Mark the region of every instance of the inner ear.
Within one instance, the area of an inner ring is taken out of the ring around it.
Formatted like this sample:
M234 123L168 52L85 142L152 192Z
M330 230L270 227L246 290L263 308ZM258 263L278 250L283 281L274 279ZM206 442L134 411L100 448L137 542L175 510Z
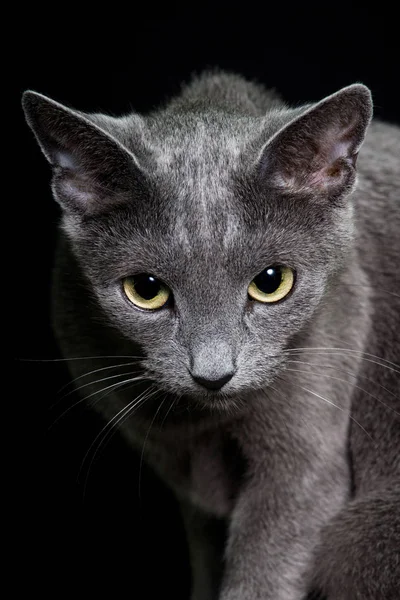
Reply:
M350 189L355 179L355 171L356 159L372 115L372 105L369 90L363 85L354 85L339 92L308 109L278 132L263 148L260 158L260 164L263 177L269 186L292 193L311 192L325 194L340 194Z
M55 164L59 166L64 169L67 169L71 171L77 171L79 168L79 164L77 160L73 156L72 152L62 151L56 151L54 159L55 160Z

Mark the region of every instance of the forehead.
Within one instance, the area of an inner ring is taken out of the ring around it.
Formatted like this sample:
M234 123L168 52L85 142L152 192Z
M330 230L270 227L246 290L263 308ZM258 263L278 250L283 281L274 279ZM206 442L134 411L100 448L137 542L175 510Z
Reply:
M304 203L292 202L271 196L263 184L257 184L248 159L259 140L260 122L258 118L240 118L222 114L197 115L190 113L175 115L167 114L148 122L145 142L153 158L151 170L148 174L148 185L139 201L123 207L112 218L112 228L109 222L102 228L101 245L109 266L111 260L120 271L116 256L123 257L124 270L139 269L161 276L194 279L196 274L203 278L233 279L247 277L271 262L285 262L295 254L310 253L310 240L311 230L308 207ZM116 232L109 238L103 231ZM322 223L323 219L312 219L312 223Z
M231 244L240 233L241 207L238 203L235 187L235 180L243 165L243 156L257 124L246 118L246 122L231 119L221 114L196 116L192 114L180 116L179 120L173 115L163 122L163 135L158 131L154 132L156 138L152 146L155 159L155 169L154 176L160 197L164 196L167 213L169 229L186 248L217 241L224 246Z
M156 193L158 212L146 211L152 223L143 230L141 222L136 230L141 232L143 254L153 262L160 274L192 280L197 276L215 282L216 277L222 282L227 278L233 282L253 275L271 262L287 262L295 245L299 248L299 234L292 226L295 220L285 213L285 209L267 197L258 197L256 191L239 184L232 179L226 181L222 187L211 184L199 189L195 185L191 188L168 186L167 198L162 199L162 193Z
M263 121L259 118L251 117L240 117L214 111L215 112L190 112L163 114L158 118L147 122L147 141L150 145L160 172L167 170L173 165L182 170L182 174L188 174L185 168L195 165L201 165L203 169L211 168L210 159L216 160L216 166L230 165L234 166L239 155L246 147L248 143L261 129Z

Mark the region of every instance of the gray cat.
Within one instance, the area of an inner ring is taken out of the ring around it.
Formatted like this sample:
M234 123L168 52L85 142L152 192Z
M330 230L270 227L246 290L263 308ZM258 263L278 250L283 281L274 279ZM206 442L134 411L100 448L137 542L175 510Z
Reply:
M92 357L68 362L82 397L92 400L109 422L102 435L117 425L176 494L187 530L193 570L193 600L302 600L312 589L320 589L332 600L388 600L400 597L400 295L400 129L372 120L371 92L361 84L351 85L317 103L292 109L260 86L228 73L207 73L197 78L165 107L144 117L135 113L121 118L77 112L32 91L24 93L25 116L53 170L53 192L62 209L62 232L56 261L54 319L57 336L65 358Z

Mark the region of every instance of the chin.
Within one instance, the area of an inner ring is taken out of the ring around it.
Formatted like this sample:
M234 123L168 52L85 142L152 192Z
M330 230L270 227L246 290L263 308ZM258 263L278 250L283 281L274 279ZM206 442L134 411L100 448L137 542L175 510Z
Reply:
M243 409L249 404L246 401L246 397L250 393L244 389L240 391L233 389L221 390L214 391L194 391L185 394L185 397L190 404L203 411L210 412L214 412L224 414L235 414L243 411Z

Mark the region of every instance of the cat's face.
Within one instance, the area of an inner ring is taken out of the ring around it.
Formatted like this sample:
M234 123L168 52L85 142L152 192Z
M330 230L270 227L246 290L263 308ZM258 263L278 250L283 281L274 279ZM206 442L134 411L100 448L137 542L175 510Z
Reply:
M117 121L96 116L89 119L35 95L29 95L26 102L27 117L54 169L53 189L64 210L63 226L89 283L88 289L102 309L105 319L142 350L148 375L164 390L218 405L218 400L268 386L279 370L291 340L308 322L319 305L348 248L352 233L351 203L345 198L354 181L354 160L370 117L368 95L362 86L352 86L296 118L287 110L274 117L245 120L205 114L161 115L155 120Z
M167 390L180 393L213 397L217 394L195 381L194 376L214 381L234 374L221 390L225 395L268 385L282 361L282 351L313 313L324 293L330 271L337 266L336 260L348 246L346 224L352 225L343 207L340 219L327 218L323 208L301 202L298 207L280 198L269 198L265 211L257 211L253 205L259 191L232 186L232 201L222 211L209 202L205 208L197 204L174 210L165 203L158 210L125 208L87 222L75 237L75 251L90 281L92 289L109 320L116 325L125 337L140 344L153 378ZM261 290L273 290L257 300L249 296L255 292L250 286L255 277ZM279 266L287 268L289 281L279 286ZM268 275L268 267L275 268L275 274ZM265 283L256 277L264 272ZM145 275L150 275L158 281L153 282ZM291 272L294 280L291 288L290 276ZM288 291L280 300L273 300Z

